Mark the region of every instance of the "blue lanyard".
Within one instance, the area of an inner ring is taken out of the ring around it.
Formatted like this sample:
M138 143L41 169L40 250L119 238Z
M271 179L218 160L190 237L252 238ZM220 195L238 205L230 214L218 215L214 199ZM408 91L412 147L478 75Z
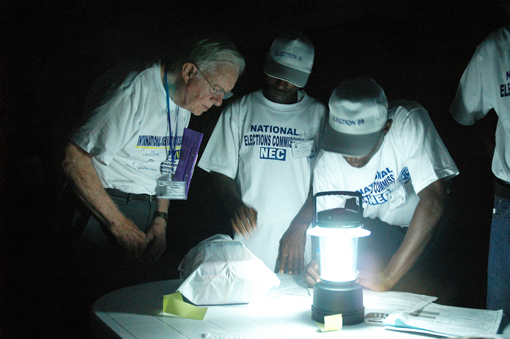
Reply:
M165 70L164 79L166 92L167 110L167 117L168 121L169 131L170 143L169 141L170 151L167 160L170 159L171 163L175 165L176 158L177 136L178 130L179 106L177 105L176 113L176 117L175 136L172 136L172 129L171 122L170 107L169 90L168 85L166 68Z

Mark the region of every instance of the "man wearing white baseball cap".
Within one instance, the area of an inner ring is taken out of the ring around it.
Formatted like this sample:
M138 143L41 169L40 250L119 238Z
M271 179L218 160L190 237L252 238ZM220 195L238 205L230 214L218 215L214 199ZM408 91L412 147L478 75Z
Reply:
M302 89L306 85L313 66L314 48L309 38L299 32L288 32L280 36L274 41L266 58L264 69L266 84L262 89L249 94L232 103L222 113L202 156L198 166L212 174L212 178L226 206L235 233L235 240L239 240L271 269L299 273L304 269L305 230L299 235L301 239L284 248L278 264L279 241L288 228L301 226L304 221L308 227L309 222L295 218L311 193L312 169L318 150L319 135L326 115L326 107L306 94Z
M326 191L357 191L363 195L363 214L365 226L373 232L370 236L360 239L358 266L360 270L358 281L362 286L377 291L389 291L413 267L430 244L445 207L447 193L445 181L456 176L459 172L437 132L426 110L419 104L409 101L394 101L388 105L384 90L371 78L358 78L344 81L333 91L329 102L330 114L321 143L321 149L314 172L314 193ZM318 201L317 210L340 207L345 203L339 195ZM316 263L312 263L307 269L307 278L312 283L319 278Z

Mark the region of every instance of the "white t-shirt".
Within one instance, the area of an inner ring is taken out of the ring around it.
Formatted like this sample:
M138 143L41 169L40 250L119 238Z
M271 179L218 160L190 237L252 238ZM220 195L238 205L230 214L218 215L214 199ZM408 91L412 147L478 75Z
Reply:
M505 27L497 30L488 36L477 48L460 81L456 96L450 108L453 118L458 122L464 125L471 125L485 116L493 108L499 117L496 130L496 144L492 164L492 170L495 176L510 183L510 60L510 27Z
M146 194L155 195L157 179L161 174L160 167L162 161L166 160L170 149L170 142L175 136L176 144L176 151L180 150L182 141L183 129L188 126L191 112L177 106L170 99L172 138L170 138L167 108L166 93L161 76L161 68L160 63L143 65L127 73L118 72L114 77L123 74L122 80L115 82L112 88L98 106L87 115L84 122L71 138L74 143L93 156L93 165L102 183L105 188L115 188L128 193ZM106 83L102 79L97 82L98 87Z
M393 122L379 149L365 166L358 168L350 166L341 154L330 152L321 151L317 160L314 172L314 193L329 191L356 191L361 193L363 197L364 216L372 219L379 218L388 224L402 226L409 226L414 211L419 201L417 193L439 179L452 177L460 173L439 136L426 110L417 103L406 101L391 102L388 113ZM317 211L321 210L342 207L344 202L341 197L317 198Z
M313 164L317 153L319 133L326 113L326 107L302 91L298 92L300 99L296 104L277 104L265 98L260 90L243 97L226 108L223 112L206 147L198 166L205 170L221 173L235 180L239 187L244 202L258 211L258 228L254 236L248 239L236 236L236 240L242 240L249 250L262 260L271 270L275 267L280 239L304 203L310 190Z

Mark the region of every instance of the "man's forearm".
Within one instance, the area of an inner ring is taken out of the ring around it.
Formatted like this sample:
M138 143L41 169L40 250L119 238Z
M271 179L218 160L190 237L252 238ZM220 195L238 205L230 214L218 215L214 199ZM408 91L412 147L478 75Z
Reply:
M79 198L90 211L96 217L109 227L121 223L125 219L124 215L120 212L108 195L102 185L92 164L91 156L73 143L69 142L65 151L65 158L63 162L62 167L67 178L72 183Z
M305 202L298 213L294 218L290 225L293 227L297 227L305 231L313 221L314 217L314 213L313 198L312 190L311 188L309 194Z
M158 198L157 201L157 205L156 209L159 213L160 212L168 213L169 206L170 204L170 200L168 199L164 199Z
M304 254L306 242L306 231L312 221L314 216L313 213L314 207L312 201L314 200L310 189L310 192L305 202L298 213L294 218L280 240L279 256L280 262L280 273L288 272L290 274L298 274L302 272L304 265Z
M418 194L420 200L414 213L408 230L401 245L386 267L383 273L389 288L393 287L414 265L418 260L426 248L432 238L438 222L443 214L446 201L446 190L442 181L436 181L427 187Z
M165 224L165 230L169 223L168 212L170 201L171 200L167 199L158 198L157 201L156 212L161 212L165 214L166 216L167 217L163 217L165 221L164 226Z
M238 192L235 182L232 178L228 177L225 175L215 172L210 172L212 176L213 180L214 187L218 190L220 197L227 207L228 209L232 209L238 206L242 203L242 198Z
M252 235L257 226L257 211L252 207L245 205L233 179L217 172L211 172L213 179L215 188L217 189L220 196L225 205L227 212L231 219L231 224L234 231L235 232L244 236L248 237Z

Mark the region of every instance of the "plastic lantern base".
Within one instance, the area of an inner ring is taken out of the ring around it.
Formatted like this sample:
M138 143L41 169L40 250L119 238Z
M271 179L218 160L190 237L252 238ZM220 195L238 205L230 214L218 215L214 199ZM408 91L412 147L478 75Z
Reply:
M347 282L340 282L320 281L313 286L313 294L312 317L316 322L324 323L324 317L329 315L342 314L343 325L353 325L363 322L364 318L363 293L360 285L353 281Z

